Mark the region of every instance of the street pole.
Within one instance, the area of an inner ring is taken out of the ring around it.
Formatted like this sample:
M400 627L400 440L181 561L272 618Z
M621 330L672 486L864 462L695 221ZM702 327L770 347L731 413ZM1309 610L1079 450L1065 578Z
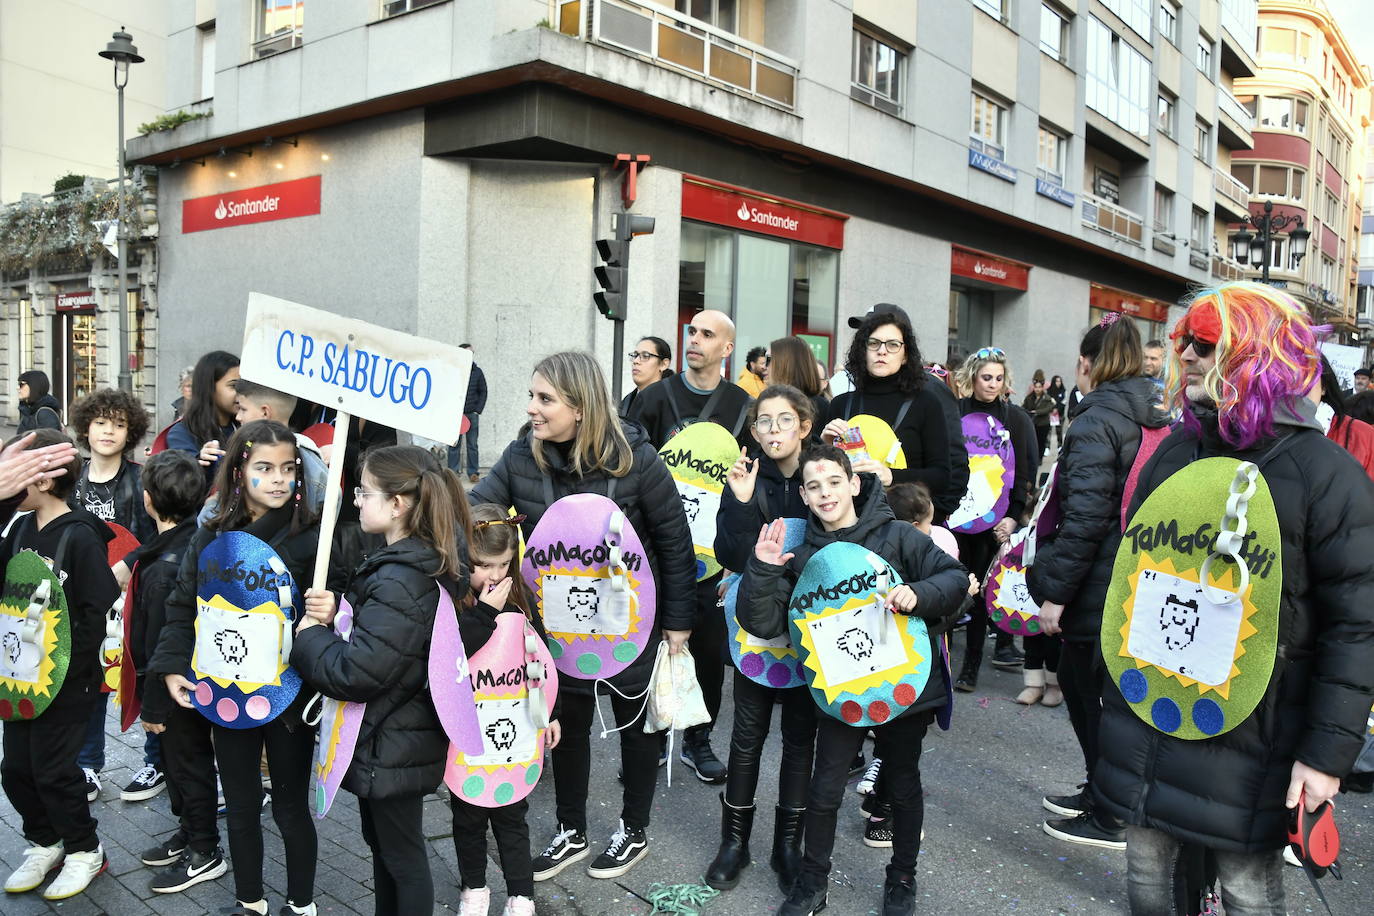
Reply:
M1272 233L1271 216L1274 203L1270 200L1266 200L1264 206L1264 213L1263 222L1260 227L1260 245L1263 253L1262 274L1262 282L1267 285L1270 281L1270 272L1271 260L1269 247Z
M127 278L128 246L126 224L124 113L124 86L117 83L118 109L118 218L117 227L118 249L118 311L117 322L119 342L119 368L117 380L118 388L124 391L132 391L132 380L129 358L129 328Z

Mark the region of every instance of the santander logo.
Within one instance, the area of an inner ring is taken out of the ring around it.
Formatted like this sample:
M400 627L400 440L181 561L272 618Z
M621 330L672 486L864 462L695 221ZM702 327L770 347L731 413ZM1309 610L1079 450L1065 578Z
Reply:
M742 202L737 213L738 216L741 221L748 222L751 216L749 207L746 203Z
M281 196L268 194L260 198L237 202L232 201L226 206L225 202L221 199L215 210L215 216L218 221L228 218L238 218L257 214L268 213L278 210L281 200Z
M800 224L798 219L771 212L750 207L747 202L741 202L739 209L736 214L741 222L759 224L794 232L798 230Z
M228 215L228 211L222 199L221 198L214 212L214 215L217 220L223 220Z

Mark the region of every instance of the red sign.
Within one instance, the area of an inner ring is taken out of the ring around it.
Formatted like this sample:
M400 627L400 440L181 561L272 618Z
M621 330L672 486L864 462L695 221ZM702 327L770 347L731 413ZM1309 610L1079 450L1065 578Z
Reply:
M58 293L56 297L56 311L82 311L95 309L97 305L95 293L92 289L74 292Z
M1163 323L1168 321L1168 303L1093 284L1090 288L1090 307L1129 314L1147 321Z
M1029 265L957 246L952 246L951 263L951 271L953 275L1021 291L1027 290L1028 286Z
M690 176L684 176L682 190L682 217L728 227L836 249L843 249L844 226L848 215L816 208L794 201L765 196L755 192Z
M182 232L187 233L319 214L321 209L321 175L192 199L183 201Z

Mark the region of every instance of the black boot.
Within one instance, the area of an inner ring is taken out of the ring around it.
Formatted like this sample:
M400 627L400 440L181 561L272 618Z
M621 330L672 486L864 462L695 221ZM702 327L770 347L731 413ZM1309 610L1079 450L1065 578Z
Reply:
M961 692L973 692L976 688L981 658L981 653L976 653L971 648L966 651L964 662L960 673L954 684L954 690Z
M800 872L803 858L802 839L806 808L796 809L776 806L775 813L774 838L770 866L777 873L779 886L783 893L788 893Z
M735 807L729 804L721 794L722 814L721 845L704 878L707 885L718 890L732 890L738 883L741 870L752 862L748 844L755 813L755 806Z
M913 916L915 909L915 898L916 888L913 874L901 871L889 864L884 888L883 909L883 916Z
M680 760L695 772L698 778L709 784L723 784L728 776L727 766L717 758L710 745L710 732L708 726L695 726L684 731Z
M1022 667L1024 663L1024 653L1017 649L1011 634L998 630L995 641L995 649L992 662L993 666L1003 670L1014 670Z

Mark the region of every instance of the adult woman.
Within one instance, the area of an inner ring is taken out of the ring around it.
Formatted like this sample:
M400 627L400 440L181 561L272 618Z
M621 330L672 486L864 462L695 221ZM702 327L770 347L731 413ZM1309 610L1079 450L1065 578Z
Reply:
M564 351L539 361L530 380L529 423L506 449L492 470L470 493L471 502L511 507L525 518L521 526L527 539L554 500L575 493L609 494L641 537L657 587L658 607L643 609L658 616L649 626L650 642L630 666L606 682L617 689L609 695L620 737L624 787L620 829L588 870L591 877L610 878L625 874L647 851L647 828L659 761L659 736L642 732L643 712L639 701L623 699L646 689L661 631L674 653L687 642L695 611L695 561L690 530L673 480L639 425L621 422L613 411L601 370L590 354ZM562 738L552 754L558 823L552 842L534 861L534 880L547 880L588 854L586 810L591 757L590 740L596 682L563 674L560 678Z
M19 408L20 421L15 435L20 436L37 429L47 428L61 430L62 422L59 403L50 393L50 382L47 375L39 370L30 370L20 374L18 381Z
M955 532L961 561L974 575L982 577L1000 548L1020 526L1039 461L1033 424L1026 411L1007 402L1007 395L1012 388L1011 373L1005 353L999 348L983 348L968 356L956 375L963 396L959 403L961 417L977 413L989 414L1010 434L1015 470L1006 514L992 528L978 533ZM976 686L988 623L985 605L980 595L975 597L966 633L967 641L963 665L954 689L970 693ZM998 630L993 664L997 667L1014 669L1023 663L1009 633Z
M930 385L907 313L893 305L876 306L860 321L846 356L846 368L855 388L832 399L826 413L827 421L820 437L831 443L845 436L849 418L866 413L888 422L897 436L906 459L905 469L892 469L870 458L853 462L854 472L874 472L885 487L895 483L920 481L927 485L935 502L938 522L957 506L965 487L953 469L965 470L967 459L961 439L951 442L951 428L934 385ZM957 410L952 415L957 428Z
M238 357L225 351L216 350L205 354L197 362L193 372L191 394L186 403L183 416L167 430L167 447L187 451L198 457L207 474L207 479L213 478L216 466L236 428L236 392L233 383L240 378Z
M658 337L649 336L640 339L635 349L627 354L630 360L631 375L635 388L623 397L620 404L620 415L626 415L637 396L642 390L674 374L669 367L671 362L671 347L666 341Z
M1121 505L1126 481L1142 442L1142 428L1165 427L1168 418L1154 406L1154 380L1142 376L1143 346L1134 322L1111 312L1082 338L1075 382L1083 396L1060 450L1057 478L1062 514L1058 530L1041 534L1036 559L1027 577L1033 599L1040 604L1043 633L1064 636L1058 676L1085 762L1087 779L1090 783L1098 756L1098 736L1105 669L1099 648L1102 611L1121 535ZM1111 848L1125 848L1124 827L1109 815L1092 812L1087 783L1078 794L1045 797L1044 807L1066 818L1045 823L1046 833L1066 841Z
M801 391L811 400L817 417L826 416L830 400L822 394L823 380L818 371L818 365L809 346L798 337L792 336L772 340L769 349L769 385L788 385ZM819 441L818 429L813 427L811 441Z
M1032 388L1023 401L1022 407L1032 416L1037 443L1037 454L1043 456L1047 453L1051 424L1051 415L1057 406L1056 401L1046 390L1042 370L1037 369L1032 381Z

